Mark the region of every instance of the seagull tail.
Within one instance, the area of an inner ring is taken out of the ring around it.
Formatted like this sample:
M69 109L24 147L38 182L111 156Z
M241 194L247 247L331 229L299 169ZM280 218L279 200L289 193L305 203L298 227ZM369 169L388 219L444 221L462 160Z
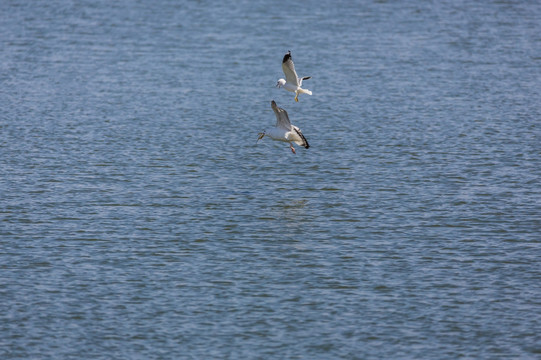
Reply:
M300 91L298 92L305 94L312 95L312 92L310 90L304 89L300 89Z

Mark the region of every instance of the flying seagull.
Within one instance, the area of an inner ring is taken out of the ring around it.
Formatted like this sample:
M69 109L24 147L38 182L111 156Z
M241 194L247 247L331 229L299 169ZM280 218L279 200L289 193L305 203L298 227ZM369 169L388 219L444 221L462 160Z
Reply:
M258 134L258 141L265 136L267 136L274 140L279 141L288 142L291 150L295 155L296 153L295 149L292 145L293 142L308 149L309 145L306 139L303 135L298 127L291 124L287 112L283 109L277 106L276 102L271 100L271 106L276 116L277 121L275 127L268 129L263 132Z
M302 93L312 95L312 91L301 88L303 80L306 80L311 78L310 76L301 78L298 77L295 68L291 55L291 51L287 51L289 52L283 57L282 66L283 71L286 77L286 80L282 79L279 79L276 86L279 87L284 87L285 90L295 93L295 101L298 102L298 95Z

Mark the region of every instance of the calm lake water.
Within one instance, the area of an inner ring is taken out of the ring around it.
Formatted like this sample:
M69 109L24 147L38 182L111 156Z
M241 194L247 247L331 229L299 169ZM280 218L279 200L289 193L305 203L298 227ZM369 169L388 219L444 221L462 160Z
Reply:
M0 4L0 359L374 359L541 358L541 4L537 1L425 1L407 2L318 0L294 1L53 1L38 2L5 0ZM292 122L300 127L312 147L291 153L287 144L264 139L256 144L257 133L276 122L269 101L274 100L289 112ZM290 49L300 76L313 76L305 84L314 96L302 95L296 104L291 93L273 87L282 75L281 59Z

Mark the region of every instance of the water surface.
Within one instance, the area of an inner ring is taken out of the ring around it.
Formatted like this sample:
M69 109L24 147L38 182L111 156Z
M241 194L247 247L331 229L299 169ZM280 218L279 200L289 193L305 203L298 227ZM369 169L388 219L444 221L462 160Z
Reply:
M541 353L540 180L541 130L541 5L532 1L413 3L329 1L282 2L240 1L233 4L202 1L109 2L56 0L43 3L5 1L0 4L0 351L1 358L140 358L380 359L535 358ZM273 99L289 112L292 122L300 127L312 146L292 154L287 145L264 139L256 145L257 133L275 122L269 102ZM274 88L284 52L291 50L300 76L313 76L304 85L314 93L294 103L293 94Z

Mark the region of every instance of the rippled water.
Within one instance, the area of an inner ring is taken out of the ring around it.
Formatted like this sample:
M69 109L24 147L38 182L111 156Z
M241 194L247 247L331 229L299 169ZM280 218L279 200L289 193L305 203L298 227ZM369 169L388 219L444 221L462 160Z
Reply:
M540 187L541 163L541 6L535 1L456 2L240 1L233 3L205 1L68 1L30 2L0 1L0 358L31 358L185 358L376 359L417 358L538 358L541 353L541 192ZM311 146L292 155L287 145L264 139L256 145L257 133L275 122L269 101L273 99L288 111L293 123L301 127ZM295 103L292 94L273 87L281 72L280 62L285 52L291 49L299 75L312 76L304 85L315 93Z

